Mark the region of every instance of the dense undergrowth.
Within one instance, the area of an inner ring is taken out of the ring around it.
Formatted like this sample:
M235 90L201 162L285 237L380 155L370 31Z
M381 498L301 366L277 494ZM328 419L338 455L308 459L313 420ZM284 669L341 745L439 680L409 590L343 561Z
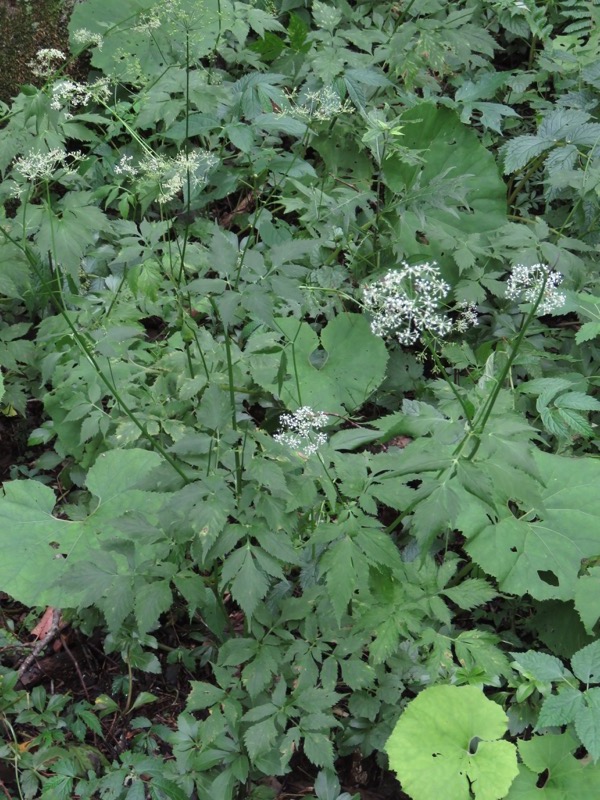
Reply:
M0 794L21 800L74 798L204 800L314 796L322 800L357 797L390 765L413 800L592 797L600 792L600 508L598 451L600 172L600 3L581 0L345 2L204 0L81 0L70 20L71 55L50 49L38 53L39 86L26 86L0 114L0 431L15 444L0 504L2 624L0 635ZM29 672L41 658L69 665L76 677L65 689ZM26 636L46 607L45 619L36 649ZM297 796L284 781L300 769L307 777ZM68 77L88 66L87 83Z

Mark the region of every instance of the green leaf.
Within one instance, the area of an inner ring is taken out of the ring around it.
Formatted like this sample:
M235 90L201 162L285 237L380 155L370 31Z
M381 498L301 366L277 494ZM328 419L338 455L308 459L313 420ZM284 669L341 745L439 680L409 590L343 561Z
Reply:
M600 322L591 321L589 322L585 322L577 332L575 337L575 341L578 345L596 338L600 333Z
M259 602L267 593L269 586L269 581L263 571L258 568L251 547L244 547L231 554L225 561L222 573L222 582L226 583L232 574L234 575L230 588L233 597L248 617L252 616Z
M333 769L334 763L333 745L330 737L322 733L308 731L304 733L303 747L305 755L315 766Z
M275 353L263 354L254 353L250 362L252 376L258 384L280 398L288 408L295 409L306 404L316 410L338 413L359 408L383 381L388 356L384 342L373 334L365 317L357 314L341 314L329 322L322 331L320 340L309 324L290 318L276 320L280 332L281 350ZM287 367L283 374L278 374L285 353Z
M527 741L521 740L518 745L519 753L523 762L519 769L519 773L505 800L571 800L597 797L600 792L600 768L583 760L576 759L573 755L579 744L571 734L565 733L558 735L549 735L537 736Z
M475 131L462 124L454 112L423 101L400 116L399 124L404 123L401 145L422 158L422 165L408 166L400 156L392 155L383 162L382 173L387 186L401 197L412 194L425 197L402 214L396 231L404 254L432 257L443 263L448 241L463 245L467 235L484 233L501 227L506 221L506 189L492 155L480 142ZM426 235L428 243L424 245L422 233Z
M533 651L529 651L524 653L511 653L512 656L523 674L537 681L547 682L554 681L564 681L569 674L562 663L558 658L544 653Z
M598 640L583 648L573 655L571 661L572 670L582 683L588 685L591 683L600 683L600 640Z
M94 562L103 545L115 538L126 538L115 523L123 516L136 513L155 513L163 502L160 495L135 489L136 484L142 480L162 461L154 452L133 449L125 451L115 450L101 455L88 473L85 485L97 499L97 509L85 520L73 522L51 516L56 500L52 490L36 481L17 481L4 484L4 497L0 498L0 534L4 554L0 562L0 584L7 593L27 605L50 605L60 608L77 607L86 593L86 586L70 587L64 580L72 567L83 562ZM142 558L153 558L154 548L142 540L134 545ZM127 558L116 551L110 554L121 566L122 572L129 572ZM124 574L121 587L129 599L129 576ZM106 587L112 591L117 591L112 576L108 576ZM116 604L119 591L112 599Z
M583 695L584 702L579 706L574 720L576 732L582 743L596 763L600 757L600 687L596 687L586 691Z
M492 585L484 579L476 578L470 578L465 580L457 586L443 590L443 594L462 609L466 610L470 610L491 601L497 594Z
M189 711L194 711L203 710L212 706L222 701L225 697L225 693L220 687L201 681L191 681L191 691L188 696L185 708Z
M541 138L535 135L524 135L515 138L508 142L503 148L504 162L504 170L505 174L511 174L521 169L525 166L534 158L549 149L553 143L545 138Z
M440 685L426 688L407 705L385 747L392 769L396 772L404 790L415 800L438 800L442 797L454 800L499 800L505 796L518 771L515 747L507 741L499 741L506 731L507 719L501 707L488 699L476 687Z
M366 561L351 539L346 536L330 547L321 560L320 567L326 575L326 582L329 596L331 600L336 618L339 623L346 612L348 604L356 588L356 573L361 563Z
M575 718L580 708L584 706L584 701L582 693L579 690L569 686L565 686L559 693L550 695L544 699L535 729L538 731L544 728L554 726L561 726L572 722Z
M168 580L145 583L142 587L136 589L134 609L136 618L140 632L145 633L155 628L158 624L160 615L167 611L172 605L173 599Z
M600 567L593 567L588 570L588 574L580 577L575 588L575 607L588 634L593 635L593 629L600 617Z
M502 511L502 518L495 524L486 524L485 515L481 514L482 526L466 533L469 537L466 547L467 552L486 572L499 580L499 590L522 596L529 593L538 600L554 598L564 600L574 600L582 559L596 556L600 551L600 527L594 522L600 518L600 493L595 490L600 483L600 462L591 458L568 458L538 452L535 457L544 485L539 489L543 506L537 513L537 518L530 521L527 516L514 517L508 508Z
M3 396L5 391L4 388L4 383L2 374L0 371L0 400L1 400Z

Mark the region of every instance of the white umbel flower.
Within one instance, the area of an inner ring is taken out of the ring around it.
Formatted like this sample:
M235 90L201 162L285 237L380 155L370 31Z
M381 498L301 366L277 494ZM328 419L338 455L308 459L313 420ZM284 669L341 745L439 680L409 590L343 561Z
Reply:
M400 269L389 271L382 279L373 282L363 288L363 299L365 307L372 314L371 329L374 334L383 338L393 338L403 345L413 345L426 333L437 338L442 338L450 333L453 327L452 321L443 313L442 307L451 287L441 278L436 262L411 265L404 262Z
M511 300L532 303L536 302L544 285L543 294L537 310L538 314L543 315L556 310L563 306L566 300L566 295L560 292L557 288L563 280L562 274L551 270L548 265L539 263L531 266L526 266L521 264L514 266L508 279L506 287L506 297Z
M302 455L307 457L315 454L327 441L327 437L320 429L327 425L328 417L324 412L317 412L308 406L303 406L291 414L283 414L280 419L281 427L286 428L275 435L274 439L281 444L286 446Z

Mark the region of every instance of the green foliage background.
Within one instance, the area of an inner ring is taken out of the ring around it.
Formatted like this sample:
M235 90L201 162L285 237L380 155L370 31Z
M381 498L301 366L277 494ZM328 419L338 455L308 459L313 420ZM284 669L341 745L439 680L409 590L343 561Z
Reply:
M345 800L346 763L358 755L371 771L391 767L410 798L505 798L592 796L599 782L598 665L600 514L598 495L600 156L600 4L593 1L409 0L405 3L208 0L81 0L69 21L70 50L0 108L0 411L5 429L15 417L30 431L0 496L0 587L15 607L60 609L81 637L92 637L116 665L111 685L80 700L19 684L19 627L7 612L0 641L0 752L20 800L103 797L109 800L275 798L267 779L312 769L316 799ZM443 341L427 329L410 348L374 335L362 297L365 285L393 270L435 261L450 290L442 308L453 328ZM542 315L539 301L523 304L505 294L512 268L541 264L563 275L564 304ZM285 416L307 407L326 415L325 442L313 452L279 437ZM155 716L173 669L179 670L178 708L167 718ZM459 326L465 307L478 311L477 327ZM74 65L89 59L85 82L72 79ZM111 746L116 729L128 747Z

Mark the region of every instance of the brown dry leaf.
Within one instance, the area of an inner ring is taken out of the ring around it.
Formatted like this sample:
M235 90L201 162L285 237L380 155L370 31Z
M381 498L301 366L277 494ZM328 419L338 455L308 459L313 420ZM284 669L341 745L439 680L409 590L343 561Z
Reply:
M49 633L55 622L57 612L60 616L60 612L56 609L52 607L47 607L43 615L35 627L31 630L31 635L36 637L38 639L42 639Z

